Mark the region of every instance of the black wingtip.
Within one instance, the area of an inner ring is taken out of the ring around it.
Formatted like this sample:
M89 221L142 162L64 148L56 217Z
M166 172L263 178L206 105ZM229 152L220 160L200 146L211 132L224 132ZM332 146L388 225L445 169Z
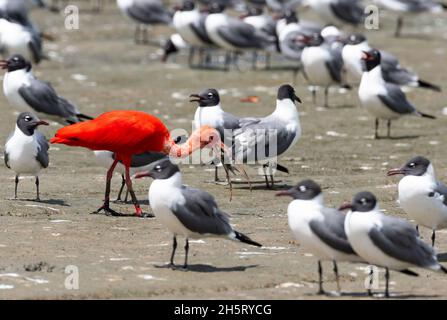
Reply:
M425 81L421 80L418 81L418 86L422 88L424 88L439 92L440 92L443 90L438 86Z
M447 274L447 268L441 265L440 266L440 270L445 273Z
M289 172L288 168L285 167L279 164L277 164L276 167L277 170L281 172L289 174Z
M415 272L407 269L405 270L401 270L400 272L409 276L417 277L420 275Z
M427 114L420 112L417 113L422 117L430 119L436 119L436 117L432 115Z
M260 244L252 240L248 237L245 235L236 231L234 231L235 233L236 239L244 243L259 247L262 247L262 244Z
M83 120L93 120L94 118L84 114L78 114L76 115L78 119Z

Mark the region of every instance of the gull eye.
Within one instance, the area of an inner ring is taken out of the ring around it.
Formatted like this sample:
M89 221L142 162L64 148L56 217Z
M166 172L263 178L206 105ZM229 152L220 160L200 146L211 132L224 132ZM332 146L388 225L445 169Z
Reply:
M410 168L413 168L417 165L415 163L411 163L408 165Z
M33 119L29 116L25 116L24 120L27 122L29 122Z
M307 191L307 190L306 186L300 186L299 188L300 192L304 192L303 193Z
M213 93L208 93L208 97L212 98L214 96Z
M360 201L360 202L362 205L366 205L368 202L369 201L365 198L362 198Z
M162 171L162 167L159 165L155 167L155 169L157 172L161 172Z

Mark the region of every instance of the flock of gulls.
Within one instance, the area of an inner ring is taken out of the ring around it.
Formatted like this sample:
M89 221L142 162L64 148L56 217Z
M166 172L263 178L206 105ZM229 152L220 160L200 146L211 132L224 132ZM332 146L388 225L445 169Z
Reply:
M0 51L5 58L0 64L5 71L3 78L3 92L10 106L19 111L14 130L7 140L4 150L5 165L15 173L14 199L18 199L19 176L36 176L36 201L40 201L39 172L49 167L49 143L93 149L98 163L108 169L104 204L94 213L119 216L110 206L111 179L115 171L122 175L122 184L118 197L120 201L125 187L139 217L153 215L173 233L173 245L170 264L173 268L178 236L185 236L185 260L181 268L188 268L189 239L209 236L226 238L259 247L263 246L232 227L228 215L220 209L213 196L204 190L183 186L180 167L173 160L186 157L200 149L210 149L214 155L212 162L216 169L214 179L218 182L218 168L224 168L231 195L231 175L243 174L251 186L250 178L243 167L248 165L262 168L267 188L274 189L274 171L290 172L277 161L293 148L301 137L300 119L297 105L302 102L292 86L287 84L279 86L272 113L262 118L241 118L224 111L218 90L213 88L191 94L190 101L197 104L196 114L191 115L195 128L189 137L173 137L161 119L141 111L123 110L110 111L93 118L85 114L73 103L60 96L50 84L35 77L32 68L46 59L43 42L51 37L40 30L29 18L28 11L36 7L56 10L67 3L63 1L21 0L0 0ZM402 88L408 86L440 92L440 87L424 80L401 64L396 56L371 46L365 35L359 33L367 15L363 1L347 0L254 0L247 1L215 0L199 2L186 0L171 7L158 0L117 0L117 7L136 23L135 40L138 44L156 42L148 29L161 24L169 25L176 31L165 38L163 62L179 51L188 50L188 64L196 68L211 68L223 63L227 71L231 65L237 66L239 57L250 52L254 69L261 60L269 67L271 55L279 55L294 62L296 69L302 73L310 86L315 100L317 89L323 88L325 92L325 107L329 107L329 87L357 88L362 107L375 118L375 138L379 139L379 120L387 122L387 138L391 138L391 122L406 115L435 120L408 100ZM287 210L289 226L302 247L318 259L319 293L324 293L322 261L332 261L338 284L339 276L337 262L345 261L383 267L386 271L385 297L389 296L390 269L412 276L419 275L411 268L422 268L447 274L447 269L438 263L435 249L436 231L447 227L447 187L436 179L433 164L424 156L417 156L387 174L403 176L398 185L398 199L401 207L417 225L382 213L376 195L364 191L356 194L351 202L334 209L325 206L321 187L313 180L303 180L290 189L277 192L276 196L287 196L292 198ZM425 13L442 13L446 5L430 0L376 0L375 4L398 14L396 36L401 36L404 16ZM149 201L153 214L144 213L132 188L132 178L154 178L149 190ZM317 12L326 25L300 20L297 13L304 8ZM50 124L42 119L56 121L62 126L49 141L37 127ZM419 236L419 225L432 230L432 244L426 244ZM100 13L104 1L92 1L93 9Z

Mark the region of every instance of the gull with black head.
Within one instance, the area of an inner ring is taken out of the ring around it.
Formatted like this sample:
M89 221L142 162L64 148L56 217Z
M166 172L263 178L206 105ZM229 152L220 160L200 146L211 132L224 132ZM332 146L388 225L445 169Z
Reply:
M30 175L35 176L36 192L36 201L40 201L39 182L39 172L49 166L49 154L48 156L49 145L44 135L36 130L40 126L49 124L41 120L33 114L26 112L18 116L15 129L8 139L5 146L4 157L5 163L7 167L16 173L15 180L15 186L14 199L17 199L17 192L20 175Z
M149 189L149 201L152 209L157 219L173 233L173 247L170 262L170 267L175 268L174 259L175 253L177 246L177 236L183 236L186 238L185 247L185 258L183 269L187 269L188 265L189 239L208 237L221 237L259 247L263 246L245 235L233 229L229 222L229 216L219 208L213 196L205 191L182 185L182 176L179 167L168 159L163 159L154 163L152 169L145 173L136 174L138 178L149 176L154 179Z

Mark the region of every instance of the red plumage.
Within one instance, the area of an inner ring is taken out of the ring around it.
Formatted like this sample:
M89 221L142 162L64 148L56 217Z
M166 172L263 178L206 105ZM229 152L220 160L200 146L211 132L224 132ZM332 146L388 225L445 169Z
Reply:
M71 146L78 146L88 148L94 150L108 150L113 152L122 157L127 157L149 151L161 152L170 136L169 132L165 125L157 118L149 114L138 111L122 110L124 111L113 111L105 113L93 120L74 124L60 129L50 141L53 143L65 144Z

